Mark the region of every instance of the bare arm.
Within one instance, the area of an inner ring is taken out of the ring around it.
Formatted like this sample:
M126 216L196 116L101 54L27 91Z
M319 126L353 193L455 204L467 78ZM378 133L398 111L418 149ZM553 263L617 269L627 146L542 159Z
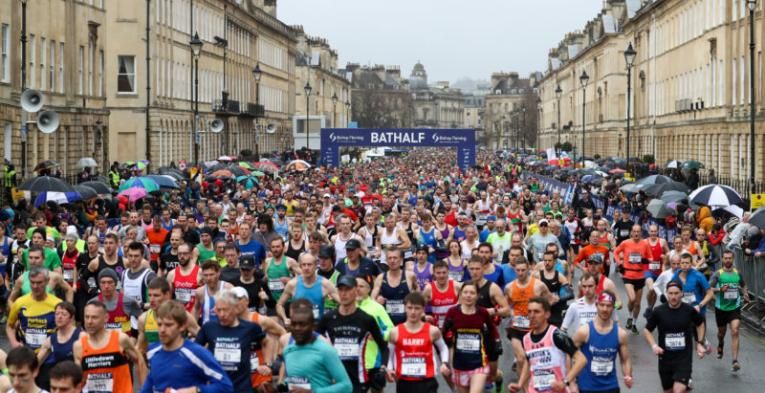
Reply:
M337 289L329 280L322 280L324 292L325 292L325 297L329 297L330 298L334 301L338 303L340 302L340 301Z
M295 286L296 285L294 280L290 280L292 281L288 282L276 306L277 315L280 317L285 324L285 326L289 326L289 320L286 316L285 304L292 298Z
M496 284L492 283L490 288L491 296L495 303L496 313L502 317L506 317L510 316L510 308L508 304L507 300L501 290Z
M82 355L82 345L80 340L76 340L73 345L73 353L74 361L77 365L81 365Z
M14 286L9 296L8 303L8 308L11 308L12 304L21 296L21 289L23 282L23 281L22 277L19 277L16 281Z
M131 338L125 334L120 333L120 344L123 349L125 354L134 362L138 383L142 385L146 378L147 374L147 368L142 353L139 352L133 344Z
M138 335L136 343L138 350L142 353L146 353L148 347L148 343L145 336L145 322L147 313L145 311L138 319Z
M383 273L376 277L374 282L374 286L370 295L372 299L377 300L381 289L381 287L385 273Z
M620 343L619 352L620 360L622 368L622 373L624 376L625 383L629 389L632 387L632 368L631 359L629 351L628 340L628 335L625 330L619 328L619 345Z
M49 355L51 351L51 340L53 336L48 336L45 340L39 349L37 355L38 360L39 364L43 364Z

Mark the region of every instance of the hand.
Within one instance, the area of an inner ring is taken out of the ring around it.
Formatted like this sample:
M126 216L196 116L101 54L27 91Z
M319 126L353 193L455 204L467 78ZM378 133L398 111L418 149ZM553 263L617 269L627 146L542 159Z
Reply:
M755 252L755 257L759 257L763 255L763 253L761 252Z
M555 294L553 294L552 297L552 303L550 304L556 304L561 301L559 295Z
M441 364L440 369L441 374L445 376L445 377L449 377L451 374L451 369L445 364Z
M286 284L289 282L290 278L291 277L284 277L280 278L280 280L283 284L287 285Z
M272 371L271 367L265 365L261 365L257 367L257 373L264 376L267 376L272 374Z
M723 286L720 289L721 292L727 292L728 288L729 290L729 285L727 284Z
M552 391L557 392L561 392L565 391L566 385L561 381L556 381L558 380L554 381L551 384Z
M496 308L492 307L493 308L488 308L487 311L490 316L492 316L496 315Z
M284 321L284 323L285 327L289 327L290 325L290 319L288 318L287 317Z
M291 393L311 393L311 390L307 389L299 388L293 388L288 391Z
M392 370L386 369L385 372L386 379L388 383L394 383L395 381L395 372Z
M701 305L700 304L696 304L698 305L694 306L694 309L698 312L700 312L701 308Z
M384 305L386 303L386 299L381 296L378 296L376 300L379 304Z
M664 354L664 350L659 346L656 344L654 344L652 348L654 354L658 356L662 356Z
M628 389L631 389L633 385L633 378L630 376L624 376L624 382Z
M515 383L510 383L508 386L508 390L512 393L517 393L521 391L521 385L517 382L513 382Z
M425 317L425 321L430 324L434 324L435 320L433 316L431 315L426 315Z
M264 301L268 300L268 296L264 290L264 289L261 288L258 294L259 299L264 300Z
M703 359L706 353L706 349L705 345L701 343L697 343L696 345L697 353L700 359Z

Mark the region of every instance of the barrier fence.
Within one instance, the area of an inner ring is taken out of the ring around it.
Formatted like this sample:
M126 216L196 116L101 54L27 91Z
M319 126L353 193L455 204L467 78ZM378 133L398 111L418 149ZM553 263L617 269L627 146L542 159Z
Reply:
M741 248L734 248L734 261L736 268L744 281L749 292L753 299L756 298L765 303L765 257L761 257L747 256Z

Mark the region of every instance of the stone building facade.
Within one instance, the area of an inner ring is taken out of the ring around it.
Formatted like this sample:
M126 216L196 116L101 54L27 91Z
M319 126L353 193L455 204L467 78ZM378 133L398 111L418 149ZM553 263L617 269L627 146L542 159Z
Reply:
M659 165L671 159L697 160L716 170L718 177L739 180L749 178L749 164L754 158L757 181L765 180L763 161L765 137L761 111L763 95L762 45L765 35L762 22L763 2L757 2L755 17L755 85L756 119L755 156L751 158L749 140L750 98L749 11L745 0L663 0L641 1L609 0L596 18L588 22L582 31L568 34L549 54L547 72L538 87L543 106L542 147L552 147L558 139L559 128L562 140L581 147L582 129L582 89L579 78L583 69L591 77L584 93L585 155L626 156L627 73L624 52L630 42L637 53L632 70L630 153L632 157L654 156ZM559 100L555 93L558 85L563 91ZM558 121L558 101L562 118Z
M537 75L533 74L528 78L521 78L517 72L496 72L491 75L491 90L485 97L485 104L483 117L484 129L484 139L487 147L493 149L530 147L535 145L536 133L536 116L537 97L534 87L536 85Z

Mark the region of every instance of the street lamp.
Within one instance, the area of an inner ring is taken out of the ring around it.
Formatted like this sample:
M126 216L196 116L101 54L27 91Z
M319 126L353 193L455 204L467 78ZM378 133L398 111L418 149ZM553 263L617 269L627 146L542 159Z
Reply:
M526 132L527 134L526 125L526 105L524 104L521 109L522 109L522 127L521 132L523 154L524 153L526 152L526 136L527 138Z
M22 45L21 74L21 88L22 94L26 89L26 82L27 78L26 74L27 38L27 0L21 0L22 10L22 19L20 40ZM21 169L22 177L26 177L27 162L27 113L22 108L21 129Z
M750 43L749 47L750 51L750 131L750 193L754 193L755 177L755 161L758 161L755 156L755 86L755 64L754 60L755 50L755 11L757 0L747 0L747 4L750 12Z
M256 111L258 111L255 115L255 154L256 160L259 160L259 150L258 129L259 125L258 119L260 114L259 109L259 84L261 80L262 76L262 72L259 66L258 62L252 72L253 77L256 83L256 87L255 96Z
M338 97L336 93L336 91L331 98L333 103L333 118L332 127L335 128L336 126L336 107L338 99Z
M194 162L197 166L199 162L199 141L198 128L199 106L199 81L198 76L199 67L198 63L203 43L196 32L189 44L193 53L194 61L194 115L192 135L194 142Z
M582 106L582 139L581 156L583 161L582 166L584 169L585 151L585 143L586 115L586 88L589 78L589 77L584 69L580 77L580 82L582 89L582 94L583 99Z
M349 127L350 123L350 119L349 112L351 107L351 103L348 99L345 103L346 111L346 128Z
M558 136L557 141L558 149L558 153L560 153L561 145L561 123L560 125L561 117L560 101L563 92L559 84L558 84L556 88L555 93L557 101L557 110L558 114L557 129Z
M630 42L627 48L624 52L624 56L627 69L627 97L626 132L626 168L629 172L630 162L630 129L631 107L631 72L637 52L634 49L632 43Z
M305 93L306 97L306 119L305 123L306 139L306 149L310 151L309 142L309 112L310 114L309 100L312 89L310 82L307 82L304 88Z

